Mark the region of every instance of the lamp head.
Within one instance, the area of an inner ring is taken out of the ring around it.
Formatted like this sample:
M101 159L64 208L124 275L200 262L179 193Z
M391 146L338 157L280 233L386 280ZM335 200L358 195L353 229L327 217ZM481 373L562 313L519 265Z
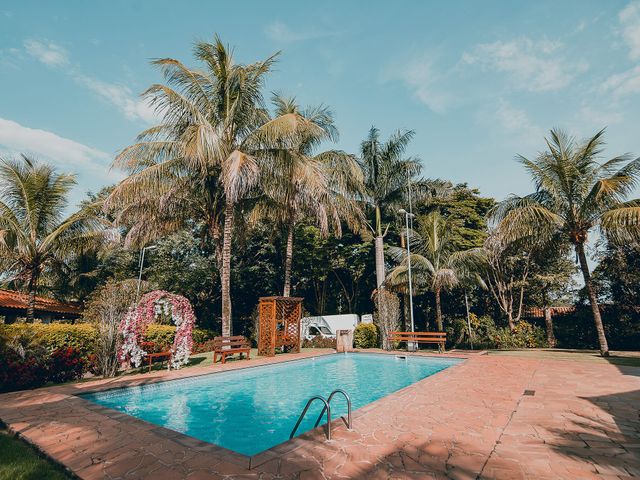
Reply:
M406 210L401 208L401 209L398 210L398 213L402 215L406 215L407 213L407 211Z

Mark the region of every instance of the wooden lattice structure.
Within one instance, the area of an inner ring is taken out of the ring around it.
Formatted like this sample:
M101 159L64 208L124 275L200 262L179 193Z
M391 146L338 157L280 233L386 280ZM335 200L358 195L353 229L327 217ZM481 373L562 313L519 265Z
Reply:
M275 356L275 348L284 347L289 347L292 351L300 352L301 338L301 326L302 298L294 297L262 297L259 301L259 321L258 354L262 356Z

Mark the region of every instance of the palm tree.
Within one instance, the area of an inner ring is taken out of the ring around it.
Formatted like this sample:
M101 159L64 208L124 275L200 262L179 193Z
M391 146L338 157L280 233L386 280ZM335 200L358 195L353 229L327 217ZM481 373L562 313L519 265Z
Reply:
M185 212L200 214L191 218L205 221L209 234L216 244L217 259L222 291L222 335L231 335L231 308L230 285L232 236L236 206L258 184L261 155L277 139L292 135L298 130L297 119L287 118L270 120L261 93L265 77L275 61L277 54L251 64L235 64L231 50L216 36L214 43L196 42L193 55L202 63L203 70L189 68L178 60L167 58L154 61L164 74L166 84L154 84L143 94L161 118L161 123L141 133L137 143L124 149L114 163L130 172L130 176L115 188L107 204L110 208L131 214L136 220L135 232L146 233L143 237L147 238L179 227Z
M411 247L411 258L412 277L417 293L421 290L431 291L435 297L436 323L439 331L443 331L443 324L441 306L441 293L452 289L468 278L475 278L474 272L478 270L483 261L481 249L471 249L463 251L455 251L451 239L452 226L450 222L437 211L433 211L426 215L418 216L416 220L416 231L410 231L409 239ZM386 282L392 288L403 289L408 279L408 260L406 249L399 247L389 247L389 251L393 258L401 261L400 265L391 271Z
M612 242L637 241L640 237L640 200L626 200L640 180L640 157L634 160L628 155L617 156L603 163L597 161L604 147L604 129L580 144L560 130L553 129L546 141L548 150L542 153L533 161L519 155L518 159L533 178L536 191L523 197L512 196L498 205L491 214L500 222L498 228L501 235L508 241L529 237L551 238L556 234L560 234L573 245L583 276L592 311L602 355L607 356L609 350L585 251L585 247L590 232L597 229Z
M291 118L298 126L298 134L278 139L268 152L263 154L260 188L263 194L253 212L253 218L273 218L285 227L287 235L283 295L290 296L294 233L296 224L304 216L315 222L323 235L327 235L331 229L336 235L341 236L341 219L345 218L352 226L360 221L361 212L355 198L361 190L362 173L354 157L342 151L334 150L315 153L317 146L324 141L336 141L338 136L331 111L323 106L301 110L293 98L274 95L275 114L278 119ZM268 122L260 131L271 127Z
M385 278L384 237L388 228L383 226L383 215L402 205L407 197L407 188L409 179L416 177L421 172L421 165L418 159L412 158L403 158L405 150L414 135L414 131L397 131L385 142L380 141L380 134L378 128L372 127L367 138L361 143L361 155L359 162L364 175L364 203L373 214L373 222L368 224L374 236L376 275L377 288L383 285Z
M73 175L56 173L51 166L38 163L28 156L22 155L21 160L0 159L0 256L3 260L3 266L10 279L25 282L28 293L27 321L33 321L38 283L45 269L61 264L75 253L90 248L95 248L110 237L113 231L106 229L107 223L97 215L98 210L94 204L87 204L79 211L69 216L64 216L69 192L76 182Z

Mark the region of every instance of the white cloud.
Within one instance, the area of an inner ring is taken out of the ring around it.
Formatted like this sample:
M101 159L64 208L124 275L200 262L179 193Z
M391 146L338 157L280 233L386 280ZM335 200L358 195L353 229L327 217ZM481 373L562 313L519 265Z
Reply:
M621 33L623 38L630 49L629 56L632 60L636 60L640 58L640 1L635 1L628 4L624 9L620 11L618 17L621 27Z
M485 69L506 73L516 88L529 91L548 91L560 89L568 85L578 73L582 73L588 69L588 64L584 62L575 62L567 61L558 54L563 44L547 40L535 41L525 37L506 42L500 41L475 46L472 51L463 54L462 62L472 65L478 65Z
M266 26L264 31L267 37L275 41L283 43L288 43L308 40L326 37L338 36L340 32L333 30L311 30L297 31L292 29L285 24L279 21L275 21Z
M69 64L69 60L67 52L64 48L50 41L40 41L33 39L28 39L24 41L24 46L27 53L41 62L49 66L56 67L64 66Z
M606 109L598 109L591 106L584 106L580 108L576 123L586 123L589 128L599 129L608 126L622 123L624 120L624 113Z
M442 77L435 67L435 60L433 56L425 55L412 59L401 71L400 76L401 80L411 89L418 100L437 113L443 113L449 107L453 100L453 97L439 87Z
M107 82L84 74L77 66L70 65L70 60L66 51L61 47L49 41L45 43L28 38L24 43L25 51L49 67L65 67L62 71L80 84L94 93L103 100L113 105L130 120L141 120L149 124L158 122L153 110L145 100L139 98L125 85Z
M113 157L107 153L67 138L62 137L50 131L27 127L11 120L0 118L0 155L17 155L21 153L29 155L39 161L46 162L54 166L61 172L77 174L77 186L72 189L69 199L69 206L77 205L85 198L88 190L97 191L105 185L119 182L124 178L124 174L119 170L109 168Z
M104 152L85 145L70 139L59 136L49 131L27 127L11 120L0 118L0 149L13 154L18 153L26 153L33 154L37 157L43 157L65 171L74 170L81 170L106 177L112 157Z
M607 92L611 92L613 96L617 98L629 95L640 93L640 65L633 68L622 73L612 75L602 84L601 89Z
M114 105L124 114L126 118L133 120L140 119L147 123L154 123L158 120L154 113L154 111L144 99L137 98L128 86L105 82L95 78L80 74L72 74L73 78L79 83L98 95L102 99Z
M484 109L479 113L477 121L484 125L496 125L506 135L512 139L512 143L522 148L536 148L540 146L544 140L544 131L530 119L526 111L515 107L505 100L501 98L493 109Z

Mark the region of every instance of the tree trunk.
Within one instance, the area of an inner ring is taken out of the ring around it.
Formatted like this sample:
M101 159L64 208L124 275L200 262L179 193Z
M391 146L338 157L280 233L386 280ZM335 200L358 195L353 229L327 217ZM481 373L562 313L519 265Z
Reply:
M213 243L214 247L216 267L219 275L222 268L222 244L220 240L220 229L218 224L211 218L209 221L209 234Z
M293 255L293 243L294 235L295 223L292 219L288 225L288 230L286 250L285 261L284 283L283 296L288 297L290 296L291 282L292 257Z
M376 283L378 290L382 286L385 280L384 246L384 237L382 231L381 213L380 208L376 205L375 211L376 219L375 230L376 234L374 242L375 248Z
M231 243L233 230L234 212L234 207L233 203L227 200L225 207L225 215L223 235L222 260L221 279L222 309L222 336L231 336L231 328L232 310L230 290L231 258Z
M30 286L29 288L28 297L27 320L28 323L33 323L34 319L35 306L36 298L36 290Z
M511 310L508 310L507 312L507 316L509 328L511 332L513 332L515 328L515 323L513 319L513 315Z
M443 326L442 314L441 309L441 300L440 295L441 293L439 288L435 290L435 298L436 316L436 320L438 331L440 332L444 331Z
M546 329L548 346L551 348L555 348L556 344L556 339L553 330L553 324L551 308L547 306L544 309L544 314Z
M609 356L609 349L597 301L596 293L591 280L589 269L583 243L579 243L574 246L579 259L581 269L592 310L600 347L600 352L602 356Z
M381 288L384 282L385 278L384 250L383 236L376 236L375 239L375 258L376 278L376 282L377 288Z
M33 323L35 315L36 297L37 286L38 280L38 274L39 266L36 266L31 269L28 285L28 294L27 317L27 323Z

